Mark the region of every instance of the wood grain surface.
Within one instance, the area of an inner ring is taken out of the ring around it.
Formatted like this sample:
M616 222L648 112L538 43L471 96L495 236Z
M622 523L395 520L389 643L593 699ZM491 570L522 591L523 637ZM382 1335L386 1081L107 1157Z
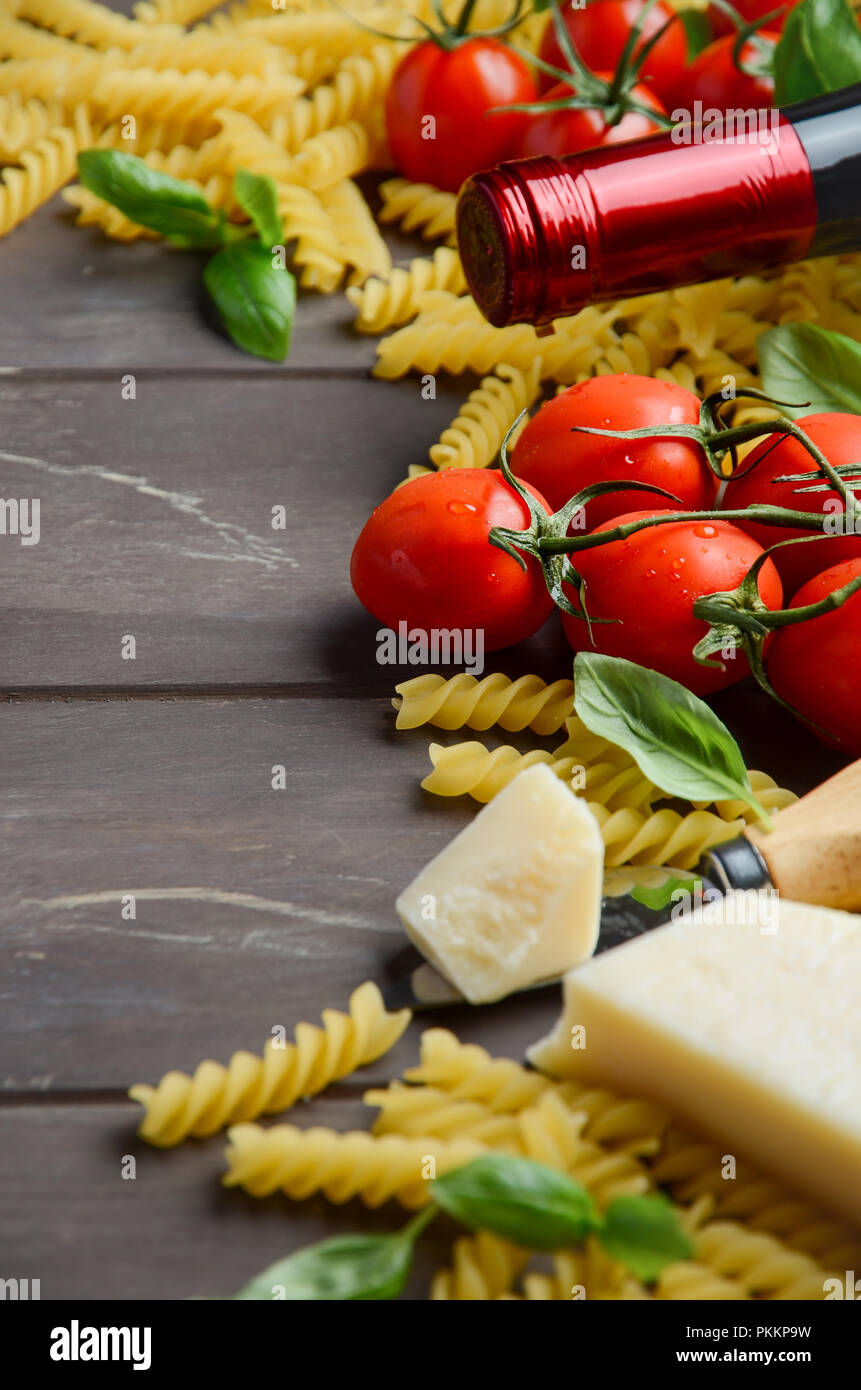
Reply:
M350 546L370 510L426 451L470 386L441 382L436 401L422 401L416 381L388 384L368 379L374 344L349 332L352 312L343 297L302 297L290 360L282 370L241 355L201 321L196 259L150 244L114 246L93 231L74 228L58 200L0 244L5 316L0 375L2 495L41 498L41 543L0 536L0 758L0 821L4 866L0 913L0 1223L4 1276L41 1278L43 1297L160 1298L229 1292L287 1250L343 1229L391 1227L399 1213L255 1200L219 1189L221 1141L196 1142L164 1155L133 1137L137 1108L123 1097L129 1083L261 1045L274 1025L316 1020L323 1006L342 1007L362 979L391 977L404 944L392 906L395 894L471 815L474 805L434 801L419 790L430 732L395 736L388 696L402 672L376 664L375 623L357 607L347 582ZM747 687L716 701L753 763L803 792L839 766L809 735ZM555 991L433 1017L500 1054L518 1057L556 1016ZM361 1090L414 1062L421 1025L416 1021L392 1055L297 1113L296 1123L367 1124ZM505 656L504 669L567 676L571 653L553 624L537 641ZM451 1234L439 1228L406 1296L420 1298ZM135 1181L120 1178L120 1159L130 1152L139 1159ZM135 921L122 920L120 898L136 895ZM286 767L286 790L271 789L272 768ZM122 399L122 377L135 375L135 400ZM136 660L122 659L122 639L136 637ZM275 505L286 507L285 530L270 526Z

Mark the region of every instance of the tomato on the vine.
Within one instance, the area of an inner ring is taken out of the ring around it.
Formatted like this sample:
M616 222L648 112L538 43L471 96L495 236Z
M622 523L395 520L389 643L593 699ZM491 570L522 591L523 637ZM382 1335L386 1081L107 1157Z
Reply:
M594 71L613 70L619 62L633 26L645 7L646 0L591 0L580 9L565 4L562 15L566 29L586 66ZM645 59L640 75L664 103L673 99L687 55L687 41L682 23L668 4L659 0L644 18L639 47L669 21L669 26ZM558 68L567 68L567 63L552 22L545 31L539 51L540 59ZM545 76L541 83L543 89L553 84L553 79Z
M733 0L733 7L745 22L750 23L764 19L768 15L772 15L768 22L767 30L779 34L782 30L789 13L801 0ZM707 12L709 22L715 37L735 32L732 22L716 5L711 5ZM772 13L779 8L782 12L776 16Z
M608 124L604 109L600 107L563 107L533 114L519 136L517 156L549 155L557 157L591 148L626 142L653 133L662 126L639 110L627 110L615 124ZM639 83L631 89L631 96L658 115L666 115L664 107L647 87ZM572 95L572 85L560 82L548 91L542 100L551 103ZM598 77L610 84L612 74L596 73Z
M351 580L358 599L382 623L396 630L401 621L426 632L435 629L483 630L486 651L508 646L533 634L543 624L553 607L539 564L529 557L523 570L514 558L488 542L489 531L496 526L522 531L530 524L529 507L498 471L485 469L451 469L415 478L397 489L374 511L356 541L351 560ZM547 506L536 490L529 489L542 506Z
M833 533L776 549L773 558L788 596L792 595L809 579L826 568L861 555L861 535L840 532L842 504L835 489L827 486L821 491L800 491L806 486L819 484L817 463L801 443L789 436L768 435L744 458L742 475L727 484L723 504L726 509L733 510L764 503L810 512L834 513ZM861 416L836 412L801 417L796 421L834 467L859 464L857 472L846 480L861 484ZM737 521L764 549L791 538L815 534L807 530L771 526L757 522ZM779 481L785 475L811 473L810 481Z
M658 437L640 440L621 440L578 432L577 426L626 430L670 424L697 425L700 405L697 397L677 384L632 374L614 374L594 377L567 389L545 403L525 426L511 453L512 472L541 491L555 511L584 488L604 480L634 481L662 487L678 497L681 510L698 510L713 506L718 483L696 441L677 437ZM585 529L590 530L613 517L650 503L649 495L638 491L623 490L594 498L585 508ZM655 503L668 505L656 496Z
M396 68L387 92L385 110L388 143L396 166L408 178L455 192L469 175L492 166L510 156L527 117L520 111L497 112L494 108L537 100L537 87L525 60L498 39L475 37L446 48L429 38L408 51Z
M803 717L817 726L813 731L822 741L837 747L848 755L861 756L861 721L859 717L859 692L861 688L861 591L857 591L838 608L821 616L779 629L773 637L767 656L767 676L775 692ZM789 605L793 609L816 603L861 574L861 557L832 566L809 580L796 594Z
M586 583L585 602L589 617L619 620L592 624L592 641L584 618L563 613L563 625L572 647L625 658L668 675L702 696L736 682L749 673L748 661L740 651L722 662L725 669L699 664L692 655L694 646L708 632L708 623L693 616L693 602L711 593L735 590L762 551L752 538L731 523L706 520L699 522L671 522L641 530L623 539L572 554L571 561ZM770 609L781 607L782 585L771 559L764 562L758 577L759 594ZM596 528L595 535L628 521L673 514L662 508L628 513ZM577 593L569 590L569 600L577 607Z
M702 101L703 108L723 111L731 109L769 109L774 103L774 77L768 73L753 75L743 71L737 65L734 57L735 33L715 41L702 50L687 70L684 82L687 106L693 112L694 101ZM749 65L762 59L756 42L749 40L741 48L739 56L741 63ZM759 35L758 41L773 48L775 41L773 36Z

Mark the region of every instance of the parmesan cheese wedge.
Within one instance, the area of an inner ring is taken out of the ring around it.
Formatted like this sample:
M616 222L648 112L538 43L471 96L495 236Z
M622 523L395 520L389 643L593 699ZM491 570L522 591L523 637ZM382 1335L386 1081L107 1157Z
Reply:
M431 963L472 1003L486 1003L568 970L593 954L599 933L604 847L598 823L585 802L542 764L521 771L444 850L439 853L401 894L395 904L408 935Z
M602 955L565 977L563 1016L552 1034L529 1050L530 1061L551 1074L646 1096L664 1103L732 1155L747 1157L861 1226L861 916L782 900L769 929L756 922L679 920Z

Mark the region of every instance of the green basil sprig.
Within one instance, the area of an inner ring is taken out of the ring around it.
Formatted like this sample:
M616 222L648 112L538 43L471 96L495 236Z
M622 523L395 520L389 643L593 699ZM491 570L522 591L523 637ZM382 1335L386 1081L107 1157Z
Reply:
M233 1297L240 1301L367 1301L393 1299L401 1292L409 1275L415 1239L435 1212L422 1213L422 1225L416 1221L397 1234L376 1236L346 1235L322 1241L273 1264L256 1276Z
M355 1301L393 1299L405 1286L417 1237L442 1209L471 1229L488 1230L528 1249L553 1250L579 1244L593 1234L612 1256L646 1282L653 1282L667 1263L692 1256L693 1247L672 1204L662 1196L619 1198L610 1203L605 1213L599 1213L588 1191L569 1177L533 1160L489 1153L431 1182L431 1204L396 1235L340 1237L320 1242L268 1267L233 1297L238 1300Z
M666 793L692 800L740 799L751 806L770 829L772 821L752 792L742 753L729 731L705 702L671 678L627 660L591 652L578 652L574 662L575 711L592 732L627 750L644 773Z
M599 1229L600 1221L592 1197L584 1187L555 1170L525 1158L488 1154L436 1180L433 1185L434 1200L453 1217L471 1228L491 1230L516 1244L540 1250L550 1250L577 1244L587 1235Z
M79 176L85 187L123 212L129 219L156 232L183 249L212 250L216 252L204 270L204 285L230 338L241 350L276 361L284 360L288 352L296 298L295 280L283 261L283 224L278 211L276 187L271 179L243 169L236 172L233 192L240 207L247 213L251 224L242 227L228 222L223 209L213 209L198 188L152 168L141 158L113 150L88 150L78 154Z
M857 83L861 71L861 29L848 0L802 0L788 15L774 57L775 85L775 104L779 106L801 101Z
M760 371L767 394L782 402L795 401L806 403L793 406L781 405L782 413L793 418L812 413L848 412L861 415L861 345L839 333L809 323L781 324L763 333L757 343Z

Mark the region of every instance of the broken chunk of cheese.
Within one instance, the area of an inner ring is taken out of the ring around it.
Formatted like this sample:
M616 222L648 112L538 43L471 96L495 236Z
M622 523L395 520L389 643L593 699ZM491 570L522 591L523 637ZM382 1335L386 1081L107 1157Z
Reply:
M542 764L523 770L440 852L399 896L396 906L406 931L425 956L473 1003L487 1002L563 972L586 959L595 948L599 931L604 848L599 825L586 804Z
M565 977L563 1016L553 1033L529 1051L530 1060L544 1071L660 1100L723 1147L724 1153L748 1157L852 1220L861 1224L861 918L847 913L780 900L774 933L756 925L677 921L606 953Z

